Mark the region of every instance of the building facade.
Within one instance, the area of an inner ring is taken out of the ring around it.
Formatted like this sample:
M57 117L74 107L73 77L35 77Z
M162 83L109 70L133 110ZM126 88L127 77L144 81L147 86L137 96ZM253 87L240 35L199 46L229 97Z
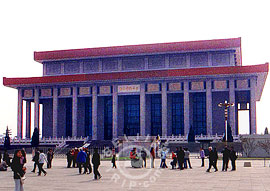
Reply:
M256 134L256 102L260 99L268 72L269 63L242 67L241 50L241 38L229 39L138 45L111 47L38 52L34 52L34 59L43 65L43 76L26 78L4 78L3 82L5 86L18 89L18 136L22 138L23 126L23 113L26 114L26 137L30 137L31 103L34 102L34 127L42 127L42 137L90 136L94 140L108 140L122 136L150 135L154 136L187 135L191 126L197 135L222 135L225 131L225 124L224 109L217 107L219 103L227 101L236 105L229 110L228 122L231 127L233 136L238 134L238 110L249 110L250 134ZM43 104L42 119L42 124L40 124L40 104ZM26 111L23 112L23 101L26 101Z

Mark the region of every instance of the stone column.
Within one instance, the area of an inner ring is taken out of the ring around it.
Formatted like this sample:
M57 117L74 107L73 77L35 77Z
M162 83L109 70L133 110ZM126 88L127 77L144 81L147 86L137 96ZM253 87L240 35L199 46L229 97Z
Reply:
M190 113L189 102L189 84L188 82L184 82L184 134L187 135L188 135L189 130L190 126L189 113Z
M23 117L22 113L23 107L22 90L23 91L22 89L18 89L18 107L17 122L17 136L20 138L22 138L22 134L23 130L22 132Z
M98 109L97 105L98 107L97 102L98 101L97 98L98 98L97 95L97 86L93 86L92 89L92 140L97 140L97 124L98 126L97 121L98 123L97 118L98 120L97 113L97 107Z
M211 80L207 80L206 83L206 112L207 124L206 122L207 128L207 133L208 135L212 135L212 89Z
M32 136L30 135L31 129L31 103L32 102L28 101L26 103L26 138L30 138Z
M231 127L232 133L232 135L236 135L236 122L235 118L236 116L236 111L235 107L237 107L237 106L235 102L235 91L234 80L229 80L229 101L230 103L234 103L235 104L234 106L229 108L229 123Z
M78 102L77 93L78 95L77 87L73 87L72 100L72 135L73 137L77 137L77 120L78 106Z
M39 120L39 114L40 110L39 105L39 90L40 89L36 88L34 94L34 128L38 128L38 129L40 133Z
M58 117L58 90L57 88L53 88L53 130L52 135L53 137L57 137L57 133Z
M249 108L250 114L250 134L255 134L257 133L256 118L256 83L257 83L255 78L251 78L253 79L250 79L250 104Z
M168 83L164 82L160 85L162 85L162 136L167 136L168 121L167 118L167 84Z
M141 83L140 86L140 134L141 136L145 136L146 134L146 102L145 87L145 83Z
M113 104L112 102L113 106L112 104L113 114L113 122L112 126L113 130L112 128L113 139L116 138L117 138L118 134L117 135L118 127L118 100L117 85L114 85L113 88L113 96L112 100Z

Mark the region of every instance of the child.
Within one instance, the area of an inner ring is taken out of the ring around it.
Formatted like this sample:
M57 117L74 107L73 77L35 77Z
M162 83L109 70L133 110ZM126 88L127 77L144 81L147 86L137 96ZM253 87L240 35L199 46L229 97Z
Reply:
M112 162L113 166L112 168L117 168L116 165L116 155L114 154L112 158Z

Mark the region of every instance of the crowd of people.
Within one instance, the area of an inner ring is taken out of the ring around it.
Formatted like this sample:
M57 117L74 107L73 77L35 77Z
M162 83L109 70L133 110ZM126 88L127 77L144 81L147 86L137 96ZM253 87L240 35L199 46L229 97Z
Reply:
M92 161L90 153L87 148L76 148L68 151L67 155L67 168L72 168L70 167L78 168L79 174L91 174L93 170L94 179L96 180L102 177L99 171L100 161L100 156L97 149L95 147L92 157ZM13 176L15 184L15 191L22 191L25 177L26 169L25 165L27 161L26 158L26 153L24 149L16 150L12 159L12 160L7 151L4 152L3 157L0 152L0 171L6 171L9 165L13 172ZM46 161L48 169L52 168L52 161L54 157L54 153L52 149L48 149L47 155L45 155L43 150L36 148L32 154L32 160L34 163L33 169L31 172L35 173L38 166L38 177L43 173L45 177L47 173L44 169L44 165ZM147 164L147 157L150 157L151 168L154 168L154 161L156 157L156 153L154 148L152 147L148 153L144 148L138 154L136 148L133 148L130 154L131 163L132 167L139 168L146 168ZM171 163L172 169L178 169L183 170L188 168L192 169L190 157L190 151L186 148L178 147L175 151L171 152ZM227 171L229 166L229 161L231 161L232 171L236 170L235 162L237 158L236 152L233 147L229 149L226 145L221 153L222 153L222 171ZM218 153L216 148L209 147L207 152L209 161L209 165L206 172L210 172L212 166L215 170L215 172L218 171L217 165L218 157ZM163 147L160 152L160 168L168 168L166 161L168 157L168 153L167 148ZM201 159L201 167L205 167L205 159L206 157L205 150L201 148L199 152L199 155ZM112 158L112 168L117 168L116 163L116 155L113 149Z
M171 163L172 169L178 169L183 170L188 168L192 169L192 167L190 157L190 152L187 148L177 147L176 150L171 152L171 159L172 159ZM235 151L233 147L229 149L226 145L221 153L222 153L222 160L223 162L222 167L222 171L227 171L229 164L229 160L231 160L232 171L236 170L235 160L238 158ZM133 148L130 153L131 165L133 167L137 168L146 167L146 160L147 154L143 148L140 155L137 154L137 152L136 148ZM209 173L212 167L215 169L215 172L218 171L217 165L218 157L218 153L216 149L216 148L209 147L208 150L208 154L209 164L208 169L205 171ZM166 165L166 160L168 157L168 153L167 148L163 147L160 152L160 158L161 162L160 164L160 168L168 168L167 163ZM149 155L151 163L151 168L154 168L154 161L156 157L155 151L153 147L150 150ZM205 152L203 148L201 148L199 152L199 155L201 159L201 167L205 167L205 159L206 157ZM139 161L144 161L144 165L143 163Z
M84 170L83 174L84 174L88 173L89 175L92 171L91 158L90 153L87 148L83 148L77 149L79 148L75 148L70 150L69 150L66 155L67 157L67 168L71 168L71 167L80 169L79 170L79 174L83 173L82 172L82 167ZM93 169L94 173L94 179L96 180L101 178L102 177L99 172L98 170L100 163L100 156L97 149L95 147L94 152L92 158Z

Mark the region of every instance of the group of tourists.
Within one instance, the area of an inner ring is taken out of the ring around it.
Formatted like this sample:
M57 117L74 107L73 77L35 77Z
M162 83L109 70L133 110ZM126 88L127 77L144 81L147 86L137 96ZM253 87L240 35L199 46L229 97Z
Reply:
M90 174L92 171L92 167L90 157L91 159L90 153L87 148L83 148L77 149L79 148L76 148L69 150L67 154L66 153L67 159L67 168L72 168L70 167L78 168L79 170L79 174L82 174L82 167L84 170L83 174ZM96 180L101 178L102 177L99 172L98 169L100 165L100 156L97 149L94 149L94 154L93 152L92 160L94 175L94 179Z
M177 147L175 152L171 152L172 159L171 163L172 169L178 169L183 170L188 168L192 169L192 167L190 159L190 152L187 148ZM227 171L229 163L229 159L230 161L231 159L232 171L236 170L235 160L236 162L237 157L236 153L233 147L232 146L229 150L227 146L225 146L225 147L221 153L223 154L222 160L223 159L222 171ZM147 154L143 148L140 155L138 155L136 151L137 151L135 147L130 151L131 166L137 168L146 167L146 160ZM218 157L218 153L216 149L216 148L209 147L208 149L208 153L209 165L207 171L209 173L212 167L215 169L215 172L218 171L217 165ZM160 164L160 168L168 168L166 161L168 153L167 149L164 146L161 150L160 155L161 162ZM200 148L201 167L205 167L205 163L204 161L206 157L204 149ZM154 168L155 151L153 147L150 150L151 169L152 168Z
M45 177L47 174L43 167L45 162L47 163L47 167L48 169L52 167L52 162L54 155L54 153L52 149L50 148L48 149L47 156L45 155L43 150L41 149L36 148L34 151L32 159L33 163L34 161L34 166L32 171L31 172L35 173L36 169L37 166L38 168L38 176L41 176L41 173L43 173Z
M236 152L232 146L229 150L227 146L225 146L221 153L222 153L223 156L222 157L223 164L222 165L222 171L227 171L229 164L229 160L231 160L232 169L230 170L235 171L236 169L236 167L235 162L238 157L237 158ZM206 172L210 172L211 168L213 167L215 170L215 172L218 171L217 164L218 158L218 154L216 148L209 147L208 149L209 153L208 160L209 158L209 166ZM205 152L201 147L200 152L200 157L202 161L201 166L202 167L204 167Z

